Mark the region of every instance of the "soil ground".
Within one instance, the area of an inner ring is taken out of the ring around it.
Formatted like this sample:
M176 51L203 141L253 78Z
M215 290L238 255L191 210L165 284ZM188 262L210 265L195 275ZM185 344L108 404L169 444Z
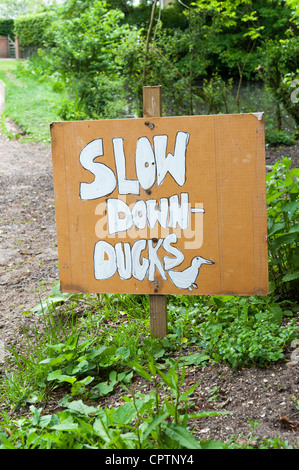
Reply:
M54 198L52 175L51 146L34 143L22 143L18 140L9 140L0 134L0 188L1 192L0 207L0 293L1 297L0 314L0 339L4 345L17 341L18 336L22 330L20 325L32 326L41 320L35 315L22 313L31 309L48 295L59 278L58 271ZM266 369L252 368L235 371L224 365L214 365L210 367L187 367L185 385L189 388L195 381L200 383L190 398L194 410L213 410L232 411L232 414L198 420L193 423L195 433L199 438L226 441L233 435L240 436L240 443L248 443L251 427L248 420L260 422L251 439L253 447L256 440L280 438L299 449L299 363L293 360L296 351L290 348L286 351L285 360ZM299 159L299 146L266 149L266 164L273 164L281 155L293 157L294 166L298 167ZM124 392L120 390L103 399L101 403L116 406L122 402L121 396ZM42 404L47 412L55 412L59 409L58 401L61 396L56 395L49 402ZM134 389L146 392L148 385L141 378L136 378L133 383ZM0 374L5 372L5 361L0 362ZM22 408L19 412L25 414L29 410Z

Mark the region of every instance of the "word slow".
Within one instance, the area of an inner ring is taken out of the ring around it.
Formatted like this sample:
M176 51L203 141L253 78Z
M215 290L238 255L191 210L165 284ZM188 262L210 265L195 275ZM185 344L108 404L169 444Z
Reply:
M97 280L103 280L111 278L118 272L119 277L124 280L130 279L133 276L136 280L143 281L148 275L148 280L154 282L157 269L163 280L167 280L166 272L170 280L175 286L181 289L188 289L191 291L197 288L196 282L200 269L203 264L212 265L214 262L199 256L193 258L189 267L181 271L173 269L182 264L185 258L184 253L172 245L177 242L177 235L172 233L163 238L154 240L138 239L132 246L128 243L118 242L115 246L103 240L98 241L95 246L94 253L94 275ZM162 248L173 257L163 256L161 261L158 255L158 251ZM142 255L147 249L147 256Z
M168 135L157 135L153 137L153 147L148 138L144 137L139 138L136 145L135 162L135 167L137 180L127 179L126 159L124 151L124 139L120 137L113 138L112 140L116 173L104 163L93 160L104 155L103 142L103 138L98 138L88 143L80 152L79 160L82 167L94 175L94 179L91 183L80 182L80 196L81 200L90 200L100 198L109 195L118 187L118 193L122 195L131 194L140 195L140 187L145 190L149 190L153 186L156 180L158 187L162 184L168 172L172 177L179 186L185 185L186 165L186 152L190 134L179 131L176 136L174 150L173 154L166 152L168 139Z

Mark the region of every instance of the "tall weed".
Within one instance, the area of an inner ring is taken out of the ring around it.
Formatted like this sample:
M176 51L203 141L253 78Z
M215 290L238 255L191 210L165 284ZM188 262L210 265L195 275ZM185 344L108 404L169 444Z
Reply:
M267 191L268 248L269 250L269 266L270 288L272 294L277 294L281 298L298 300L299 284L299 168L291 168L292 160L287 158L283 158L268 169L272 170L266 175Z

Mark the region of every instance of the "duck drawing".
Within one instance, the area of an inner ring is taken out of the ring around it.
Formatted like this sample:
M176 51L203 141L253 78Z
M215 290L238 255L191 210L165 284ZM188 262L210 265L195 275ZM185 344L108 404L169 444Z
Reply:
M210 264L208 265L214 264L214 262L199 256L193 258L189 267L182 271L169 270L168 272L170 279L176 287L183 289L188 289L191 291L197 288L197 284L195 282L198 276L200 268L202 264Z

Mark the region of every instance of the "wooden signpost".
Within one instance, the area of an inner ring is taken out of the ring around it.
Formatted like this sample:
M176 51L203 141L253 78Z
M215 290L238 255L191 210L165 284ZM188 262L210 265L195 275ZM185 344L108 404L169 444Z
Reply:
M151 333L152 337L164 338L167 334L167 297L164 295L150 294L149 299L150 325ZM152 87L143 87L143 117L145 118L162 117L162 95L161 97L162 90L161 86ZM149 126L152 126L149 121Z
M263 113L175 117L161 117L161 87L144 87L144 118L133 119L65 122L51 123L51 132L60 282L62 292L129 293L149 295L151 332L155 338L167 335L166 294L237 295L268 295L267 217L266 212L264 121Z

